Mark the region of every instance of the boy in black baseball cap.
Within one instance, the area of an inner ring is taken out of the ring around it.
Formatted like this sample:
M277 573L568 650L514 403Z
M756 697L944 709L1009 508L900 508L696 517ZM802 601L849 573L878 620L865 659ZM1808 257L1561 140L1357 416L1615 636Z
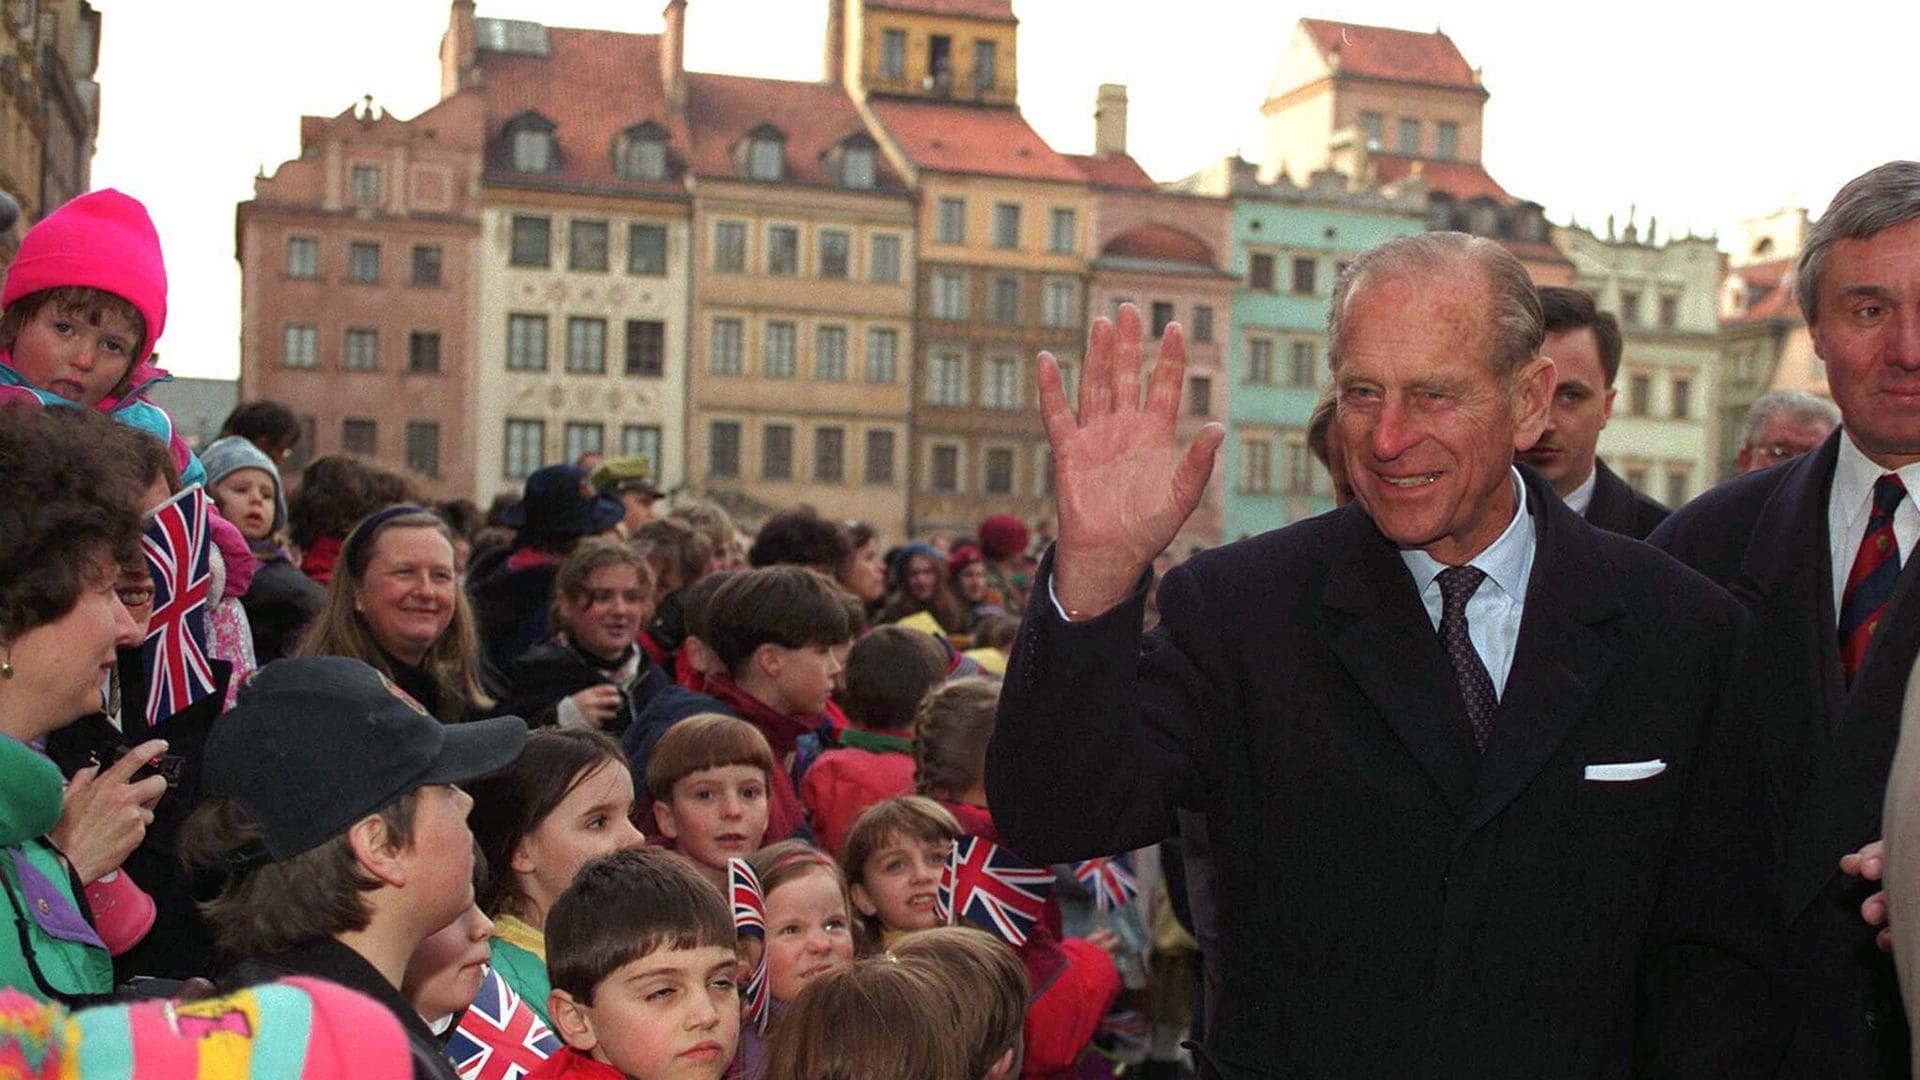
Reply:
M465 820L472 800L455 785L502 769L515 760L527 736L524 722L514 717L445 726L372 667L345 657L312 657L277 661L258 671L209 734L201 777L204 801L182 831L182 856L201 885L202 907L231 966L221 984L228 990L293 975L316 975L367 994L393 1011L407 1033L417 1079L455 1080L456 1074L430 1030L398 990L407 964L418 943L462 914L472 902L473 840Z

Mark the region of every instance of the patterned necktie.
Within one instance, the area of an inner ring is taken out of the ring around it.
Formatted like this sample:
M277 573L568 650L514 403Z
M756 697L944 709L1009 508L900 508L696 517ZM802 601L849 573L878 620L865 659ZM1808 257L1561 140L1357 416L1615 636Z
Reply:
M1906 492L1898 475L1889 473L1876 479L1866 529L1845 584L1838 625L1840 651L1846 678L1850 684L1862 666L1878 622L1894 592L1901 569L1901 555L1893 526L1895 512Z
M1491 732L1497 700L1490 675L1470 639L1466 611L1467 602L1486 578L1485 572L1470 566L1443 569L1438 578L1444 604L1438 631L1453 667L1477 748L1483 751Z

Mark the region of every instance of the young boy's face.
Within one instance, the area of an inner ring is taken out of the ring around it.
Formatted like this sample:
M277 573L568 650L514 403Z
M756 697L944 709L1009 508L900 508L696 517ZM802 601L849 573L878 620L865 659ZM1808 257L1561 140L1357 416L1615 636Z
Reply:
M275 514L275 484L271 475L262 469L242 468L230 472L214 485L212 493L222 516L237 527L249 541L264 540L271 532Z
M952 849L951 839L926 840L895 833L867 858L861 870L861 881L850 887L854 904L869 918L877 917L888 930L900 931L927 929L942 924L936 903L939 881Z
M674 841L678 850L706 868L724 872L730 858L744 858L760 847L769 821L768 777L758 766L735 764L694 771L674 784L669 798L655 803L656 820L663 834Z
M789 713L816 713L823 710L833 689L835 678L842 669L841 660L844 655L838 644L805 645L795 648L769 644L762 647L777 700L766 702L777 709Z
M436 784L417 788L412 846L403 853L409 871L405 887L406 910L421 927L422 938L445 927L473 904L473 838L466 821L473 799L456 785Z
M735 1054L739 1038L740 1004L735 979L737 960L732 949L717 945L686 949L660 949L615 969L594 988L593 1004L572 1003L554 1011L563 1033L570 1046L636 1080L716 1080L724 1074Z
M67 312L54 303L46 303L25 323L11 347L12 366L29 384L86 406L96 405L121 383L134 363L132 352L140 338L140 329L122 316L110 311L100 311L97 323L82 313Z
M423 940L410 957L401 985L401 992L421 1015L431 1021L450 1015L467 1007L479 991L490 956L490 940L493 922L475 905L471 905L449 925Z

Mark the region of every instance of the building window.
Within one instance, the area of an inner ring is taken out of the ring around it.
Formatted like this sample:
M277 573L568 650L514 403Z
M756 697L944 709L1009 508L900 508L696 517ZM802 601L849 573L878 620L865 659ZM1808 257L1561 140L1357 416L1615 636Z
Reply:
M767 424L763 429L762 462L762 480L783 481L792 479L793 426L786 424Z
M880 62L880 74L883 79L894 80L903 80L905 76L907 37L904 30L888 29L883 32ZM839 73L831 73L830 77L837 78Z
M767 378L793 378L796 368L795 357L796 329L794 323L787 321L769 321L765 327L762 373Z
M901 278L901 237L895 234L876 234L871 239L870 280L876 283L897 283Z
M347 418L342 422L342 449L347 453L371 457L377 455L377 424L375 420L360 418Z
M764 181L779 181L783 174L783 140L771 134L754 135L749 141L747 174L750 179Z
M737 318L717 318L713 320L710 349L710 372L717 375L740 375L743 370L743 322Z
M1076 212L1072 209L1055 208L1051 211L1049 227L1049 251L1058 254L1071 254L1075 250Z
M584 454L604 454L604 429L602 424L595 422L567 422L563 429L563 461L571 462L579 460Z
M1638 291L1621 290L1620 295L1620 319L1623 324L1632 325L1639 325L1641 320L1640 304L1641 295Z
M568 340L566 360L566 372L574 374L604 374L606 370L606 342L607 322L604 318L588 317L569 317L568 322ZM568 454L566 460L575 460L578 455Z
M289 237L287 243L287 259L286 270L287 276L293 278L310 279L319 277L318 258L318 239L310 237Z
M1275 258L1270 254L1255 253L1250 256L1248 283L1249 288L1270 291L1275 288Z
M1629 378L1629 415L1642 417L1650 415L1652 410L1651 404L1652 380L1649 375L1637 374Z
M738 478L740 474L741 425L735 421L715 421L710 424L709 447L709 476L716 478Z
M585 221L575 220L569 224L569 269L577 271L592 271L605 272L608 268L609 228L606 221Z
M440 355L441 337L438 332L428 331L414 331L409 334L408 345L408 372L419 374L433 374L440 372Z
M716 223L714 237L714 262L713 267L716 272L744 272L746 263L746 227L744 223L735 221L721 221Z
M1274 341L1266 338L1248 338L1247 343L1247 357L1244 381L1257 384L1271 384L1275 381L1274 358Z
M1214 329L1214 309L1208 305L1197 305L1193 312L1193 324L1191 330L1191 340L1197 343L1209 343L1213 341Z
M1689 500L1690 473L1682 468L1669 471L1666 475L1665 501L1669 507L1678 508Z
M523 479L544 465L544 421L507 419L505 425L503 476L507 479Z
M942 353L929 356L926 395L926 404L940 406L962 406L966 404L964 357L955 353Z
M1401 118L1397 124L1396 151L1401 154L1416 155L1420 152L1420 120L1413 118Z
M1359 114L1359 121L1369 150L1377 151L1383 148L1384 119L1381 113L1374 111L1364 111Z
M824 279L845 279L849 276L850 262L850 234L843 230L822 230L819 234L819 276Z
M1002 324L1013 324L1018 322L1019 282L1014 278L1001 276L993 278L988 317L991 322Z
M620 454L625 457L644 456L651 465L656 485L663 471L661 452L662 439L660 426L627 424L622 426L620 436Z
M1065 328L1078 325L1077 296L1075 284L1072 280L1055 278L1046 281L1044 298L1043 323L1049 327Z
M1249 439L1241 440L1239 489L1246 493L1266 493L1272 491L1272 442L1268 439Z
M1664 295L1659 298L1658 320L1660 328L1670 330L1676 328L1678 322L1679 304L1679 297L1674 295Z
M1207 417L1211 415L1211 378L1203 376L1193 376L1188 379L1188 414L1197 417Z
M863 471L863 483L874 485L890 485L894 483L895 432L888 430L868 430L865 437L865 457Z
M439 424L432 422L407 422L405 430L405 449L406 467L417 474L429 478L437 478L439 474Z
M350 200L357 203L376 203L380 201L382 186L382 171L379 166L365 165L353 165L350 171Z
M1317 342L1309 340L1295 340L1290 343L1288 385L1297 388L1311 388L1317 385L1316 371L1318 348Z
M994 247L1002 249L1017 249L1020 245L1020 225L1021 209L1018 203L997 203L994 208Z
M791 276L798 273L799 231L795 226L769 226L768 233L767 272L772 275Z
M937 242L944 244L957 245L965 243L966 205L962 198L944 197L937 202Z
M309 324L289 324L284 327L283 338L283 366L289 368L314 368L318 366L317 349L318 331L316 326Z
M508 370L525 371L545 371L547 366L547 316L531 314L510 314L509 319L509 335L507 364Z
M932 318L946 320L963 320L966 316L966 301L965 278L959 271L935 271L931 276L932 300Z
M664 371L664 323L656 320L630 320L625 323L625 374L629 376L660 377Z
M954 493L958 491L959 467L959 447L951 445L938 445L931 448L930 461L930 486L933 491L939 493Z
M442 276L442 248L434 245L417 245L412 248L411 275L411 283L418 286L437 286L441 284Z
M349 280L358 283L376 283L380 278L380 246L377 242L357 242L350 243Z
M628 274L663 277L667 272L666 253L667 230L663 225L631 224L628 230Z
M1684 420L1690 418L1691 392L1692 381L1690 377L1675 377L1671 384L1671 418Z
M839 175L840 186L856 189L872 189L876 183L875 148L867 144L842 146Z
M617 176L623 179L656 182L665 180L667 173L667 141L665 132L655 124L647 123L628 129L618 139L615 146L614 167Z
M1021 364L1017 359L1000 357L988 360L981 404L986 408L1003 409L1019 409L1022 404L1022 389Z
M543 121L534 120L513 132L511 142L511 162L513 170L524 173L544 173L552 171L555 165L554 136L550 127L533 125L544 125Z
M1318 260L1312 257L1296 257L1292 261L1291 292L1296 295L1315 295L1317 291L1317 276Z
M821 483L840 483L844 481L845 439L845 429L838 427L823 427L816 429L814 437L814 480Z
M986 91L994 88L996 83L997 52L995 41L975 40L973 47L973 64L972 77L976 91Z
M1166 301L1154 301L1151 305L1151 322L1150 337L1157 340L1163 336L1167 328L1174 321L1174 304Z
M345 331L345 342L343 365L346 370L357 371L370 371L378 369L378 331L370 328L350 328Z
M1438 121L1435 125L1436 147L1436 158L1447 161L1458 158L1458 147L1459 127L1457 123L1448 121Z
M512 219L510 265L524 267L546 267L550 265L551 220L542 216L516 215Z
M989 448L985 454L983 489L986 494L1009 495L1013 493L1013 479L1015 464L1015 452L1009 448Z
M889 328L876 328L868 330L865 378L869 383L894 383L897 378L898 332Z
M840 381L847 379L847 328L842 325L823 325L817 328L814 364L814 378L822 380Z

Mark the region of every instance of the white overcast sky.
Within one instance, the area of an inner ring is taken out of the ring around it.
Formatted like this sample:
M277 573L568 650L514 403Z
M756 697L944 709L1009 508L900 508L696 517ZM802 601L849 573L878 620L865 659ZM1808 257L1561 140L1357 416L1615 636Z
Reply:
M1415 0L1180 0L1018 0L1020 99L1027 118L1060 151L1088 151L1095 87L1113 81L1130 86L1130 149L1156 179L1174 179L1231 152L1259 157L1261 100L1296 19L1317 17L1422 30L1445 29L1488 85L1484 161L1507 190L1544 203L1552 220L1595 223L1634 204L1669 228L1725 232L1735 220L1793 204L1820 210L1843 181L1888 158L1920 158L1920 127L1914 115L1914 73L1920 66L1920 2L1879 0L1803 7L1634 0L1578 5ZM92 179L144 199L158 221L172 286L163 362L178 375L232 377L238 370L239 277L234 255L234 204L251 196L254 173L297 155L301 114L334 115L366 94L402 118L430 107L438 93L437 45L449 12L443 0L92 0L103 16L102 121ZM825 0L689 0L687 64L695 69L803 79L819 76ZM638 32L659 31L657 0L480 0L479 15Z

